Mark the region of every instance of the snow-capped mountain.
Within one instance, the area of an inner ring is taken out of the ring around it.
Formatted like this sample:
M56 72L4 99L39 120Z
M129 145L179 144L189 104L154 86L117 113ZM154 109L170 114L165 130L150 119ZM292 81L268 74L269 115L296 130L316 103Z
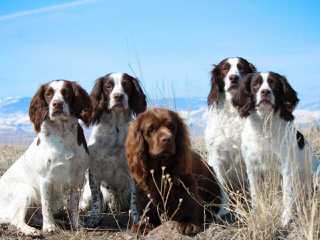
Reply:
M34 135L31 123L29 122L28 109L31 99L30 97L9 97L11 98L0 99L0 143L22 143L22 144L30 142ZM163 98L161 99L153 99L149 101L149 106L157 106L166 107L179 112L186 121L190 129L191 135L201 135L205 127L207 119L207 107L205 98ZM302 103L295 112L296 120L297 124L304 125L312 123L320 123L320 101L314 101L316 102Z

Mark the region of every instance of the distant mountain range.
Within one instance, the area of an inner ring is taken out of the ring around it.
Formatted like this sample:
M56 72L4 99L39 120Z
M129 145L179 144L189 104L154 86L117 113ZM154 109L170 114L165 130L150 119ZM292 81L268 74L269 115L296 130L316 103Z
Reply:
M22 144L29 143L34 136L34 133L28 115L28 109L31 99L30 97L8 97L10 98L0 99L0 143L18 143ZM206 124L207 112L206 98L164 98L160 99L153 99L149 100L149 106L157 106L166 107L179 112L186 121L190 129L192 135L201 135ZM320 123L320 101L314 102L302 103L295 112L296 117L296 121L298 124Z

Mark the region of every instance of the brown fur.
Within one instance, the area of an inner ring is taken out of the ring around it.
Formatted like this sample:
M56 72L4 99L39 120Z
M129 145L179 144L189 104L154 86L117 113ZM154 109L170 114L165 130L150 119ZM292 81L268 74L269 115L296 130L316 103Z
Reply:
M131 95L129 95L129 105L130 107L133 111L135 115L139 115L137 114L144 112L146 109L146 98L140 85L138 79L131 76L125 73L124 76L124 78L129 80L132 82L133 86L133 87L131 90Z
M84 148L87 153L88 154L89 154L89 150L87 144L83 130L80 124L78 124L77 137L78 145L80 145L78 146L83 145Z
M92 113L92 123L99 122L99 121L104 110L107 110L108 106L109 97L108 93L107 95L103 93L103 88L104 78L106 77L101 77L97 79L93 88L90 95L93 110Z
M73 94L71 102L71 110L75 117L79 118L80 119L88 126L89 126L91 119L91 115L92 111L91 102L90 98L86 91L79 85L75 82L70 82L72 86L73 92Z
M192 154L193 155L192 160L192 174L194 178L197 182L199 195L201 200L202 200L203 204L208 205L209 211L213 210L214 212L218 212L221 202L221 191L220 186L216 178L213 168L209 166L199 154L193 151Z
M199 225L203 215L203 210L199 203L208 199L202 191L198 193L198 184L193 175L204 174L210 178L216 183L215 178L207 172L200 156L192 151L190 141L188 130L182 119L176 113L166 109L156 108L139 115L135 121L130 124L126 141L126 154L130 171L138 190L137 196L140 214L145 207L148 201L147 194L150 194L155 205L160 203L160 197L153 182L150 170L153 169L156 182L160 187L161 175L161 167L166 166L165 172L170 174L174 184L168 202L169 217L177 207L179 197L184 199L181 207L178 213L173 220L179 221L182 225L185 223ZM151 222L156 225L160 223L155 207L152 207L148 215ZM160 139L165 136L172 138L169 145L161 145ZM211 191L215 194L220 192L218 184L213 184L209 189L213 186L218 188ZM186 191L179 180L188 188L194 197L193 199ZM207 181L203 181L200 185L206 189L209 185ZM211 200L219 199L214 195Z
M48 105L44 97L44 94L47 87L47 84L41 86L33 97L30 104L29 111L29 115L30 119L34 126L34 128L36 132L40 132L41 125L48 113Z

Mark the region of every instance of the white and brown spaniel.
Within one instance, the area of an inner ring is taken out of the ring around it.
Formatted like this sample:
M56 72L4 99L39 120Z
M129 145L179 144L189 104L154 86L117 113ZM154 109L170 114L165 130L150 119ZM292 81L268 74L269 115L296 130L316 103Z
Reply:
M208 162L214 169L217 175L219 181L224 190L223 192L222 207L220 208L219 215L222 216L228 213L229 205L229 198L225 188L235 190L243 190L246 177L244 177L245 170L243 161L240 152L240 137L243 126L243 122L240 118L236 108L232 104L231 98L237 91L241 82L246 75L256 71L256 67L245 59L240 57L235 58L227 58L223 60L217 65L216 64L211 72L211 89L208 98L209 113L208 114L208 120L205 132L205 140L208 153Z
M285 77L279 74L272 72L248 74L246 79L242 82L238 93L233 98L233 103L238 109L241 117L245 118L244 126L241 138L241 151L243 155L246 166L249 182L253 208L256 209L257 205L257 201L258 187L266 173L276 170L282 178L283 203L282 224L284 227L292 220L294 204L299 198L300 193L307 189L308 183L311 183L313 173L312 166L316 166L317 161L312 154L312 150L302 134L296 128L293 123L294 117L292 113L298 103L299 100L295 91L290 85Z
M146 109L146 98L141 87L137 79L125 73L111 73L97 79L91 93L91 97L93 108L92 122L93 128L91 136L88 143L91 158L89 170L89 177L84 189L83 197L79 208L87 210L92 199L91 210L88 225L96 225L99 218L98 216L106 207L106 203L112 208L116 208L122 210L128 210L130 201L131 179L125 154L125 149L124 145L127 134L128 124L134 117Z
M77 83L65 80L55 80L41 86L35 95L32 99L29 110L29 115L37 135L32 143L27 150L3 175L0 180L0 224L5 223L14 225L23 233L27 235L39 235L40 231L28 225L27 226L28 216L32 216L36 208L41 206L43 221L43 232L51 232L57 229L53 217L53 213L64 206L63 200L68 198L68 207L71 223L73 228L77 228L78 218L78 209L80 196L79 189L83 186L85 171L88 166L89 155L82 128L77 121L81 119L85 124L89 124L91 110L90 97Z

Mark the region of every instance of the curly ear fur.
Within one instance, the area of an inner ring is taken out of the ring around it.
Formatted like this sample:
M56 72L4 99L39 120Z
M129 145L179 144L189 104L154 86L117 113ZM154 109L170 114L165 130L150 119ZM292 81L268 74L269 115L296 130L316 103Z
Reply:
M192 159L191 144L189 134L187 127L181 117L176 113L172 111L170 111L173 116L173 118L177 123L177 130L175 142L176 142L175 166L175 172L179 174L192 174Z
M280 117L287 121L291 121L295 119L292 113L299 101L296 91L290 85L285 77L279 74L275 73L272 74L275 74L280 79L282 86L282 93L279 100Z
M90 124L92 111L91 102L90 98L88 94L80 85L75 82L72 82L73 94L72 108L71 106L74 116L82 120L85 124L87 126Z
M103 92L103 87L104 77L101 77L97 79L93 88L90 95L92 107L92 115L91 122L92 124L99 123L101 117L103 112L107 109L109 99L107 98Z
M128 132L125 143L126 156L129 168L131 172L132 177L134 178L138 185L143 183L148 174L147 171L145 164L146 153L144 137L143 136L142 131L140 128L140 119L137 119L130 123L128 130Z
M234 96L232 98L232 104L237 108L239 113L241 117L245 117L249 116L251 111L254 110L255 106L254 99L251 92L251 86L250 88L251 81L254 75L254 73L252 73L247 75L243 81L241 81L240 86L238 90Z
M219 100L220 93L224 92L223 91L224 85L223 79L221 79L221 76L220 71L218 65L214 65L214 67L211 72L211 88L209 94L207 98L207 102L208 106L213 106L214 104L217 105Z
M40 132L42 123L45 119L48 113L48 105L45 100L44 95L45 90L47 85L42 85L33 97L30 104L29 111L29 117L34 126L34 128L37 133Z
M125 74L125 77L129 78L131 81L134 87L130 97L129 98L129 103L130 109L132 109L134 114L137 115L140 113L144 112L146 109L147 104L146 101L146 97L141 87L138 79L130 76L127 74Z

